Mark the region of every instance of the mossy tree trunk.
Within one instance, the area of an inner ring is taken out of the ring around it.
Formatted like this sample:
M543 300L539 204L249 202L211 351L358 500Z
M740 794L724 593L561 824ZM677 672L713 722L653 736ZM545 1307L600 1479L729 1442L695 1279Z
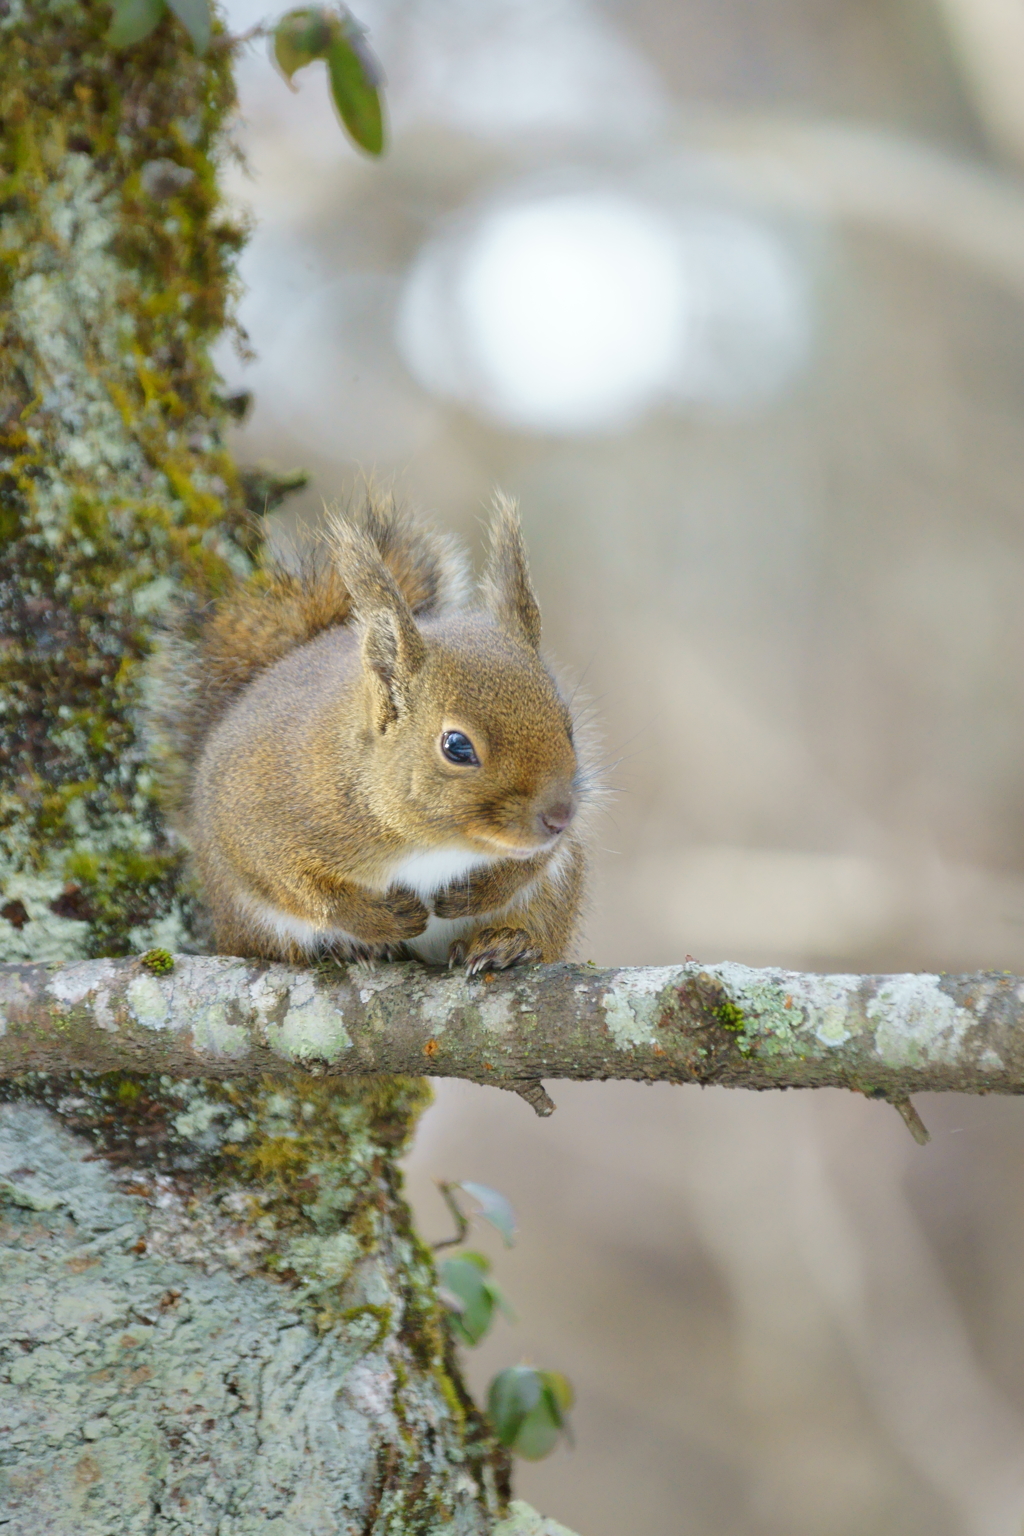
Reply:
M81 1532L289 1533L487 1531L505 1508L507 1468L459 1378L429 1256L410 1226L396 1163L426 1099L416 1080L389 1079L357 1089L297 1077L271 1085L182 1083L169 1078L32 1076L6 1088L0 1110L0 1523L11 1536ZM226 410L207 349L229 322L234 258L245 235L219 198L216 169L233 100L230 50L220 43L202 60L169 15L146 42L117 55L103 41L110 10L92 0L5 0L0 7L0 530L2 637L0 641L0 960L69 959L194 945L196 923L176 850L164 836L134 722L149 625L177 590L211 593L252 554L244 486L222 444Z

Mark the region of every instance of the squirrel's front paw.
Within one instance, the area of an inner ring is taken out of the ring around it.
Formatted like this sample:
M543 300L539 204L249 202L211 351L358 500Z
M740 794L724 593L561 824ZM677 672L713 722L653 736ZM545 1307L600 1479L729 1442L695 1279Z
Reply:
M384 897L387 912L393 921L395 937L399 941L413 938L424 932L429 921L430 913L413 891L403 886L397 885L388 889Z
M445 919L456 919L471 915L481 909L478 905L474 885L471 879L466 878L452 882L434 894L430 907L437 917Z
M449 968L464 964L469 975L476 975L486 971L504 969L518 964L535 962L541 959L541 951L529 933L522 929L502 928L486 928L478 931L467 941L456 940L449 950Z
M424 932L429 920L430 913L413 891L401 886L393 886L381 896L362 893L358 901L350 903L346 909L346 918L339 921L339 926L344 926L363 942L375 946L396 946Z

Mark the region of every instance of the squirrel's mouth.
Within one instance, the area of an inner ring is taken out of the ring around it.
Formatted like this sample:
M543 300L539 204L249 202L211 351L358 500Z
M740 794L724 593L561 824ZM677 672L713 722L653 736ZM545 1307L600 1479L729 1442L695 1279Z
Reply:
M562 836L560 832L540 842L525 846L517 843L511 843L492 834L476 834L476 840L487 845L488 852L495 852L503 858L526 860L553 850L559 842Z

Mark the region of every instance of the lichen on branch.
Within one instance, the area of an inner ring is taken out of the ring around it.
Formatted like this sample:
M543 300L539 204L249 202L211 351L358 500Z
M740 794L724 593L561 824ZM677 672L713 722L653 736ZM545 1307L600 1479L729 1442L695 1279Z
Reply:
M753 969L732 963L608 969L564 964L520 968L474 978L409 964L325 966L316 971L227 957L167 956L161 952L134 960L0 967L0 1077L30 1070L138 1070L242 1080L303 1070L317 1077L362 1078L384 1073L454 1076L518 1091L531 1100L541 1079L626 1079L756 1088L841 1086L901 1103L912 1093L930 1090L1024 1092L1024 980L1001 972L970 975L835 976Z

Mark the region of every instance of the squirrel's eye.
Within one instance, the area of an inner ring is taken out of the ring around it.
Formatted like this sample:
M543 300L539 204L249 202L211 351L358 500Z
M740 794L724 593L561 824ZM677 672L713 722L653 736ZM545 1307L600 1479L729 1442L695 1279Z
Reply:
M448 761L460 765L479 765L479 760L471 741L464 733L457 731L448 731L443 733L441 740L441 750L443 755Z

